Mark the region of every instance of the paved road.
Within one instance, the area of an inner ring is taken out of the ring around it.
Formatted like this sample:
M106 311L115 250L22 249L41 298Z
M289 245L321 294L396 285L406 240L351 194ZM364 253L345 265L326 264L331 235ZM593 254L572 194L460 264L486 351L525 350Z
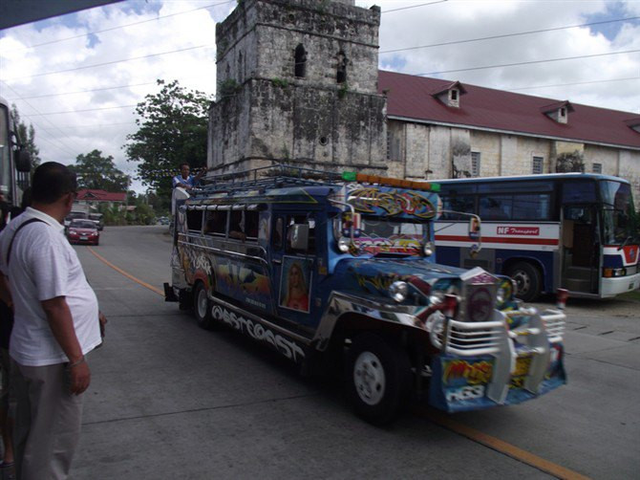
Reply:
M93 378L87 397L82 439L72 476L77 479L319 478L549 478L542 471L434 423L422 409L415 409L389 428L381 429L365 424L351 413L336 382L302 379L292 365L272 352L227 329L209 333L198 328L190 315L180 312L175 304L164 303L162 297L105 265L85 247L77 246L80 259L110 321L105 346L90 356ZM593 478L638 478L640 442L640 305L615 302L572 302L569 308L570 329L566 337L569 385L548 395L523 405L455 415L452 419L558 465ZM96 253L141 280L158 288L169 279L170 236L164 234L166 227L106 227Z

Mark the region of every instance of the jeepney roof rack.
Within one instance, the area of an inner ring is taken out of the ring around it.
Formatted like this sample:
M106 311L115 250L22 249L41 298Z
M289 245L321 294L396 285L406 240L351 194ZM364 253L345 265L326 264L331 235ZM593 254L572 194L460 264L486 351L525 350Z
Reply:
M207 184L197 189L197 193L208 194L229 192L251 188L255 189L278 188L297 186L331 186L355 182L366 184L374 184L419 190L438 192L440 185L438 184L370 175L359 173L352 171L336 172L277 163L272 165L234 172L204 177Z
M339 173L281 164L267 166L235 172L204 177L206 184L196 190L204 194L219 193L245 189L278 188L297 186L327 186L336 185L343 182L342 174Z

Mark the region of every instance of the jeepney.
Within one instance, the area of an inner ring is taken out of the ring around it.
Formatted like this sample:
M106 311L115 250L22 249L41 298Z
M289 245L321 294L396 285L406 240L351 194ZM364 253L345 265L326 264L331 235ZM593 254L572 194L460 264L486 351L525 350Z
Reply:
M467 270L436 264L433 223L440 211L437 185L347 173L340 176L277 165L231 177L210 178L210 185L193 191L190 197L176 206L171 285L165 284L166 300L180 302L182 308L192 307L199 326L208 329L222 323L266 344L310 372L321 366L343 366L348 396L358 415L375 424L390 421L413 393L439 409L452 412L515 404L537 397L565 383L563 360L563 334L566 320L561 308L541 312L516 300L514 282L478 268ZM470 214L469 235L480 245L480 219Z

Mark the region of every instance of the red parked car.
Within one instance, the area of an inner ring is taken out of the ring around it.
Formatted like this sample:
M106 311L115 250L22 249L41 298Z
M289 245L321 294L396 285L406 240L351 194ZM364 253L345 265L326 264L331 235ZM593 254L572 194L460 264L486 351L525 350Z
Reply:
M88 244L99 245L100 234L97 227L96 223L90 220L80 219L76 220L72 220L67 229L67 238L71 244L84 243Z

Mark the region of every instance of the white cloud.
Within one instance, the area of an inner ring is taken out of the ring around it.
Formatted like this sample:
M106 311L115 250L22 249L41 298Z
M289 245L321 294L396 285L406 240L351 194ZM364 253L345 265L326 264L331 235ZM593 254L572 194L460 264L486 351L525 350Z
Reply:
M224 19L236 5L235 1L204 9L220 0L164 0L152 3L123 2L0 32L0 81L0 94L17 105L24 119L34 124L42 158L69 163L79 154L98 149L115 158L118 167L130 174L135 173L135 165L126 161L122 147L128 134L135 131L134 107L108 108L136 104L147 94L158 92L155 79L178 80L182 86L214 95L216 86L215 57L215 22ZM389 10L424 4L428 1L357 0L355 4L367 8L376 3L383 11L380 35L381 51L586 23L640 14L640 2L482 1L451 1L385 13ZM380 67L413 74L568 57L574 57L627 50L640 50L640 21L569 29L544 33L405 51L380 55ZM517 91L524 93L615 109L640 112L640 53L625 54L509 67L445 73L440 77L498 89L516 89L544 85L573 84ZM57 74L40 74L142 56L146 58ZM199 46L208 46L155 57L158 53ZM68 111L78 112L42 116L38 114ZM26 47L55 40L65 40L31 48ZM631 77L636 80L599 82ZM83 93L67 93L97 89L105 90ZM138 24L118 29L114 27L133 23ZM57 94L39 98L21 98Z

